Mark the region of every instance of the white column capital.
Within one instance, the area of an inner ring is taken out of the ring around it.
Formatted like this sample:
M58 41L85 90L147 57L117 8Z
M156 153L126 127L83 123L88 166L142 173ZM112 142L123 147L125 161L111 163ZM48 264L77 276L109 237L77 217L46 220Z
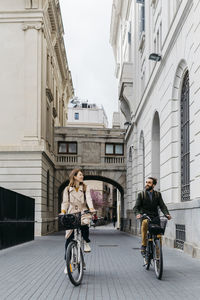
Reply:
M40 31L38 30L43 30L43 24L41 23L30 24L28 23L23 23L22 26L22 30L25 31L29 30L30 29L34 29Z

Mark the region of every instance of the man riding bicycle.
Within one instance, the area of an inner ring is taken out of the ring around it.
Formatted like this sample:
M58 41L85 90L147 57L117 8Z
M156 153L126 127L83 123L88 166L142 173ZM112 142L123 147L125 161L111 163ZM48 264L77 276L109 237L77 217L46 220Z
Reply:
M158 209L159 208L168 219L169 221L171 218L171 216L162 198L162 196L160 192L156 191L154 191L154 187L155 187L157 183L157 179L153 177L148 177L147 182L146 180L145 190L139 193L137 199L136 203L133 209L137 219L140 219L142 216L142 214L147 214L151 219L155 218L159 216ZM143 219L142 222L141 229L142 237L141 254L144 256L146 252L147 240L148 219Z

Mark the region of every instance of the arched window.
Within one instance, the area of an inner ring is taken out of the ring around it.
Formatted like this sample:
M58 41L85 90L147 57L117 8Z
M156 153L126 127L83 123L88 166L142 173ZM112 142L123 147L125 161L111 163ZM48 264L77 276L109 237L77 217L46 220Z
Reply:
M189 133L190 129L189 124L190 120L189 115L189 75L188 71L187 71L184 77L183 82L181 93L181 99L180 103L181 107L180 112L181 110L181 201L186 201L190 200L190 135Z
M145 148L144 137L143 130L140 135L139 146L139 163L141 171L141 181L142 185L141 188L143 189L145 185Z
M49 170L47 170L47 176L46 180L48 181L46 181L47 187L47 207L49 207L49 190L50 176Z
M129 159L128 157L129 162L133 163L132 162L132 148L130 146L129 151Z
M158 180L157 188L159 189L160 187L160 124L159 115L157 111L154 116L153 122L152 133L152 176L156 177Z
M128 156L127 173L127 194L128 204L128 208L131 208L132 202L132 197L133 191L132 193L133 183L133 169L132 171L133 165L133 160L132 147L131 145L128 152Z

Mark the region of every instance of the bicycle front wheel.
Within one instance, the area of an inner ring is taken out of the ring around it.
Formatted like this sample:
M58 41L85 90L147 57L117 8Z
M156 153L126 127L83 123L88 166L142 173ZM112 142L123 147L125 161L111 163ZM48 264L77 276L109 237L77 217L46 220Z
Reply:
M146 254L144 258L144 262L146 270L149 270L151 264L152 252L152 242L148 242L148 244L146 250Z
M160 279L162 278L163 270L163 261L162 248L161 241L160 239L156 239L155 241L154 239L153 255L154 259L154 265L156 276L159 280Z
M83 277L83 265L84 259L83 261L83 256L81 248L78 247L77 243L72 241L68 246L67 248L66 263L68 274L68 276L72 284L76 286L80 285Z

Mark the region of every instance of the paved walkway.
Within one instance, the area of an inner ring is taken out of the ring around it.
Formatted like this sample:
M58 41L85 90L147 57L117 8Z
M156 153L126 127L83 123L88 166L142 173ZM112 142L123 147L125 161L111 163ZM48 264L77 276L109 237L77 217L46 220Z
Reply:
M74 287L69 281L67 276L63 272L64 267L63 254L64 240L63 233L53 235L39 238L32 242L0 251L0 299L18 300L51 299L95 300L120 299L120 300L133 299L139 300L146 299L188 299L200 299L200 260L193 259L180 251L172 249L164 248L164 273L162 281L157 280L153 268L147 272L142 266L142 258L139 252L139 239L116 230L109 226L91 229L92 252L86 255L87 270L84 275L83 281L81 287Z

